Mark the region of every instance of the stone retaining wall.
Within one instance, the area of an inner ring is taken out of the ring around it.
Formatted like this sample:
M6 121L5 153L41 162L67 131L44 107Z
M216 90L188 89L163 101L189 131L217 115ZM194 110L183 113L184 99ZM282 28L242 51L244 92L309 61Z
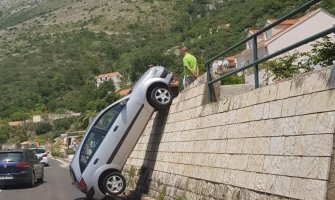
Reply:
M129 186L141 193L147 193L151 196L160 199L196 200L209 199L245 200L254 199L299 199L318 200L327 198L328 185L331 189L333 177L329 178L335 126L335 90L330 87L332 68L328 68L276 84L264 87L210 104L206 104L206 88L203 80L199 80L188 89L182 92L174 101L169 111L156 113L151 119L128 160L124 170L127 175ZM328 199L333 199L334 191L329 189Z

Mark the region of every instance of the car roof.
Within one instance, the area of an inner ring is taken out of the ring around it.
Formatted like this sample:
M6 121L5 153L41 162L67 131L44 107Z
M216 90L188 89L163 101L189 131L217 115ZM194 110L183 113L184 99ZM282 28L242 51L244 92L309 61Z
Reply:
M4 149L0 150L0 152L22 152L29 151L29 149Z

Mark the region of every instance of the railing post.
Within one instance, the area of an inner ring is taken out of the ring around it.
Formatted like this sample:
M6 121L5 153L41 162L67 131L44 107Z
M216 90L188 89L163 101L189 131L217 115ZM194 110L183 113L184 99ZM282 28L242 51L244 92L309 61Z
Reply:
M208 62L206 62L205 67L206 67L207 75L207 79L208 95L208 99L211 103L213 100L213 93L211 85L212 83L209 82L212 80L212 79L210 71L210 67Z
M253 62L255 63L254 66L254 76L255 84L255 88L259 88L259 69L257 61L258 61L257 43L257 36L254 36L252 40L253 54Z

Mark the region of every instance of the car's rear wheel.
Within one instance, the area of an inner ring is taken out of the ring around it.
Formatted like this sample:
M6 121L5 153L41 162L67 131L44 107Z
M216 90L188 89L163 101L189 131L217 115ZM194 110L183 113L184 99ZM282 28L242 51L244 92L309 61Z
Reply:
M171 105L173 97L173 95L171 91L168 87L164 85L160 85L160 86L153 87L149 92L150 95L149 102L155 109L166 109Z
M35 187L35 176L34 172L32 172L31 177L31 179L29 183L28 182L28 186L32 188Z
M44 169L42 169L42 173L40 178L36 180L40 183L43 183L44 181Z
M107 174L106 175L103 181L103 185L105 192L106 192L111 195L118 195L122 193L125 190L126 186L126 180L124 177L124 176L117 172L111 172Z

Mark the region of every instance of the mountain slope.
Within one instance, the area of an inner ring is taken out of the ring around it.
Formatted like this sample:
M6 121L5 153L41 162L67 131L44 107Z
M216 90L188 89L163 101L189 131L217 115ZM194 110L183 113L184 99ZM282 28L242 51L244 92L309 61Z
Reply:
M126 78L136 79L145 69L147 64L161 64L174 70L177 75L181 75L180 59L173 53L179 45L187 45L197 57L200 63L245 37L245 29L252 28L261 28L267 18L278 18L307 1L303 0L294 1L282 0L238 0L234 1L226 0L161 0L157 1L149 0L98 0L94 1L88 0L0 0L0 82L0 119L21 120L34 113L67 109L82 112L99 108L104 105L98 100L104 97L95 92L94 76L101 73L119 70ZM322 6L330 11L335 13L333 1L323 1ZM223 24L229 24L229 28L222 30L216 31L217 27Z

